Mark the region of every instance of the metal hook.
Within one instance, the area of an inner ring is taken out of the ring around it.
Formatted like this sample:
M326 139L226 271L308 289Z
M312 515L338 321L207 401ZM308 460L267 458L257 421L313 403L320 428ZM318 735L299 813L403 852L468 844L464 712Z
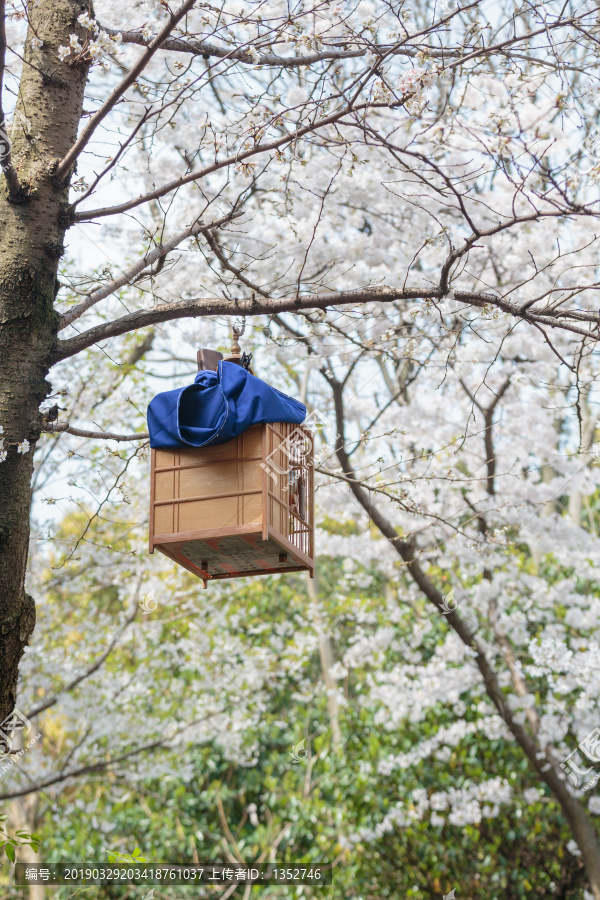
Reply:
M243 315L241 326L232 323L232 339L231 356L241 356L242 352L240 347L239 340L245 332L246 324L246 317Z
M239 325L233 324L232 328L234 336L241 337L245 333L246 323L246 317L242 315L241 322L241 326Z

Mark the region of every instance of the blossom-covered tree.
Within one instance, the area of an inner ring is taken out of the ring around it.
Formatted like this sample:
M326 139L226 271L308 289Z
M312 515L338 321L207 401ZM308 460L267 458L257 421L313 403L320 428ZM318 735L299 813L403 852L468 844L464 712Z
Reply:
M295 352L302 358L311 402L331 411L338 468L329 472L388 541L390 573L397 557L412 580L410 600L425 596L454 633L441 659L452 668L458 651L474 661L456 666L472 690L485 692L483 715L510 733L539 777L559 799L585 863L593 895L600 899L600 852L590 820L560 766L568 731L555 694L573 695L571 736L580 740L592 727L591 683L595 646L583 632L593 626L594 515L595 347L598 332L597 273L596 11L593 5L448 4L316 3L311 7L253 3L240 10L185 1L178 9L148 1L126 11L119 4L40 0L1 7L2 147L0 329L0 594L2 598L0 719L14 710L19 661L34 628L34 600L25 590L32 481L54 503L43 473L62 470L56 458L70 453L83 515L90 515L83 494L97 498L96 519L116 500L129 500L124 480L143 451L100 450L108 437L129 447L144 439L143 406L157 378L188 370L195 341L207 343L218 319L234 316L258 317L266 338L283 346L267 359L296 378ZM536 631L521 605L524 588L536 600L554 578L555 565L565 610L543 612ZM131 399L121 388L148 352L157 366ZM398 698L383 682L374 697L391 710ZM68 554L88 540L89 525L76 520L80 532ZM204 320L181 333L180 319ZM313 362L324 387L313 386ZM403 683L414 673L392 670Z

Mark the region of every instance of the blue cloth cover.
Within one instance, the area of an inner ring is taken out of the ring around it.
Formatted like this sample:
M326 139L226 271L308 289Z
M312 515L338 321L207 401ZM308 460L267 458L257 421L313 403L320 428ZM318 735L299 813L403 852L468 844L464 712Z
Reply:
M220 360L217 371L199 371L192 385L182 388L160 393L150 402L147 415L151 448L173 448L200 447L224 443L237 436L253 425L275 422L302 423L306 417L306 408L302 403L282 393L251 374L235 363Z

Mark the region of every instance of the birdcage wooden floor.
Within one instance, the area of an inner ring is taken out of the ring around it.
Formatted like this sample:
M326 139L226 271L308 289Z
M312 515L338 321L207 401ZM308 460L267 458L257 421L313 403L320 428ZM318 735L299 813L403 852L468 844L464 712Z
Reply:
M284 545L270 536L265 542L259 533L232 535L201 540L197 539L160 545L155 545L157 549L205 580L238 577L247 575L270 574L303 570L307 569L306 562L295 558Z

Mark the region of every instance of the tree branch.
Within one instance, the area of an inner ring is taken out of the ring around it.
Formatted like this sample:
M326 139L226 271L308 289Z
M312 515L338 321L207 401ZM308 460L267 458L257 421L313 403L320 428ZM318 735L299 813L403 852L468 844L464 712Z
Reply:
M107 207L75 213L71 218L72 223L82 222L125 212L142 204L161 197L188 183L198 180L221 169L237 164L253 156L278 149L297 140L307 134L339 121L351 111L356 112L367 109L384 108L395 108L401 106L407 98L403 96L400 100L392 102L368 102L356 105L350 103L334 113L265 144L260 144L203 168L186 174L151 191L113 207Z
M410 301L418 299L441 300L444 295L438 288L409 288L369 287L356 290L298 295L280 298L202 298L178 301L158 306L151 310L142 310L131 313L116 320L96 326L75 337L58 342L50 357L51 365L73 355L100 341L155 324L178 319L214 316L240 316L273 315L288 311L296 312L306 309L319 309L374 301L391 302L399 299ZM519 308L498 295L481 292L455 291L454 296L457 301L479 308L492 306L534 325L540 321L590 338L590 331L558 320L548 321L546 317L529 312L520 313ZM597 325L600 315L596 312L577 312L578 318Z
M373 51L373 45L367 44L355 50L339 49L328 49L297 56L284 57L273 53L261 53L256 60L245 48L233 49L221 48L207 41L200 41L193 37L179 37L165 40L160 49L192 54L207 59L214 57L224 60L233 60L246 65L284 68L298 68L324 61L333 61L361 57ZM460 62L485 55L506 51L509 47L554 30L576 24L580 17L560 18L536 30L509 38L497 44L481 48L466 56L464 48L459 46L439 48L428 44L407 45L403 42L399 43L376 45L376 51L383 56L399 55L413 58L419 55L442 60L455 59ZM111 37L121 33L123 43L127 43L148 46L154 38L147 38L139 31L122 32L106 26L101 26ZM454 11L422 31L407 37L413 41L423 34L429 34L450 21L456 15ZM479 0L470 4L462 5L460 9L462 13L479 5ZM558 66L549 61L535 58L536 65ZM566 67L579 71L585 71L572 65ZM343 38L340 43L346 45L351 41ZM516 58L529 59L520 55L513 54Z
M0 795L0 801L12 799L29 794L35 791L39 791L68 779L95 772L100 771L141 753L161 747L168 747L168 742L172 740L187 729L199 723L207 720L209 716L203 716L186 724L169 736L132 749L116 757L97 761L66 772L61 772L38 784L30 778L34 786L18 790Z
M485 447L487 475L486 480L486 489L489 496L493 497L495 494L495 482L496 460L493 442L492 425L493 427L493 415L497 405L506 392L512 380L508 375L491 402L488 407L484 407L470 390L463 378L459 379L459 382L475 406L483 413L484 419L484 443Z
M504 703L504 697L498 678L472 628L453 610L448 614L443 595L423 570L415 557L413 544L402 537L377 507L373 506L368 492L357 479L345 450L345 417L343 399L343 384L329 376L325 376L333 393L337 435L336 454L353 495L378 529L402 559L411 577L424 596L441 613L465 646L475 652L474 660L480 672L486 692L539 778L549 786L560 804L582 854L588 872L596 883L600 882L600 848L596 834L585 809L571 793L557 770L556 762L548 750L538 759L539 745L523 726L516 722L508 705Z
M420 297L427 298L438 295L435 289L418 289L414 292L381 287L354 291L330 292L323 294L305 294L284 298L239 299L203 298L177 301L157 306L151 310L138 310L114 321L96 326L75 337L59 341L51 357L52 364L71 356L100 341L157 323L183 318L192 318L219 315L260 315L307 309L367 302L371 300L392 301L403 297L413 299Z
M55 179L59 184L65 180L75 161L88 143L98 126L144 69L149 61L175 26L193 6L196 0L186 0L177 12L172 14L168 22L158 34L149 44L146 50L121 82L112 92L96 113L91 117L74 144L57 167L55 174Z
M366 46L356 50L328 50L310 53L302 56L285 57L270 53L263 53L256 60L245 48L235 49L220 48L206 41L200 41L192 37L168 38L163 42L161 49L184 53L188 53L208 59L212 57L240 62L247 65L289 68L309 66L322 61L339 60L364 56L369 51ZM123 43L128 43L146 46L155 38L145 38L141 31L118 32L118 30L105 26L101 26L103 30L113 37L121 33ZM406 55L415 56L419 48L409 48ZM382 45L381 52L390 52L391 46ZM396 53L401 55L402 51L398 49ZM441 56L441 51L436 52Z
M484 412L484 419L485 425L484 440L486 455L487 479L487 491L490 496L495 496L495 490L496 458L493 442L493 434L492 430L493 422L493 415L498 403L510 385L511 379L509 375L503 383L493 400Z
M145 269L156 261L164 257L186 239L222 226L242 215L242 211L234 211L208 224L198 222L175 235L168 241L149 251L137 262L116 279L92 292L82 301L60 316L58 330L60 331L77 319L86 311L94 305L130 282Z
M105 649L101 652L92 665L82 673L76 676L56 693L50 698L31 710L27 714L27 718L31 719L54 705L58 700L61 694L71 690L98 670L115 647L121 635L134 620L137 614L139 607L137 601L133 606L126 620L120 629L115 633Z
M259 286L255 284L246 277L241 270L228 260L224 252L219 245L215 237L207 231L205 238L210 248L224 268L232 272L239 281L263 297L267 298L270 295Z
M148 440L150 435L146 432L142 432L129 435L125 435L108 432L83 430L72 426L68 423L61 423L54 426L43 428L43 433L68 433L77 436L94 439L112 440L120 442L125 442L143 440Z

